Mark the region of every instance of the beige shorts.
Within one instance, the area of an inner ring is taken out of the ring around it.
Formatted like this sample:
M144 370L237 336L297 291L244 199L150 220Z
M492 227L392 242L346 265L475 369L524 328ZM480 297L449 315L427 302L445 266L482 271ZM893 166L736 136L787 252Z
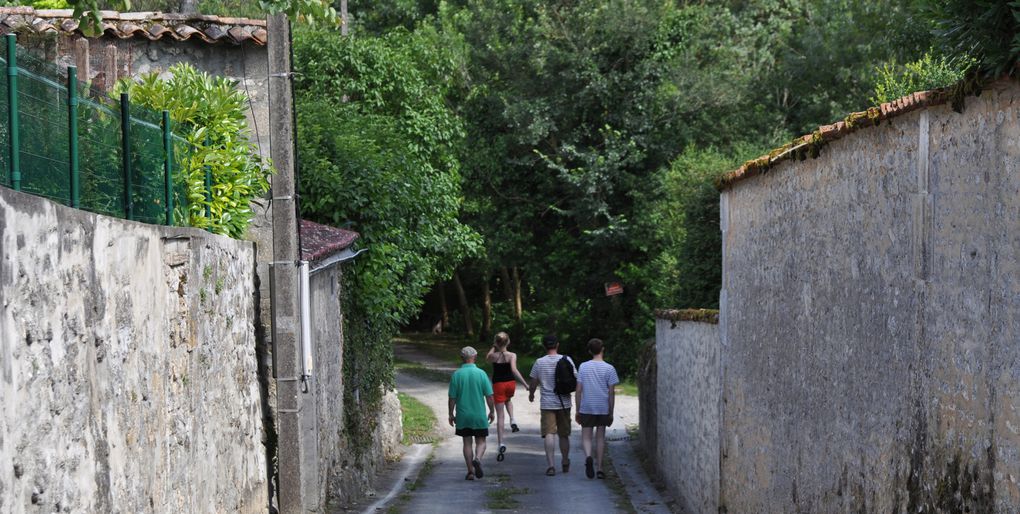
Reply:
M549 410L541 409L541 433L543 437L550 434L557 434L564 437L570 436L571 430L571 421L570 416L571 408L565 409Z

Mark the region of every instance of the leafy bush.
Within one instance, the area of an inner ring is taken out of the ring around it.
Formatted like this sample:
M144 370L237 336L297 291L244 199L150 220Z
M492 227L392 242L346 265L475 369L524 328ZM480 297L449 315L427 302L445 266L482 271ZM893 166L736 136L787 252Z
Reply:
M932 52L926 52L921 59L907 64L901 67L891 63L886 64L876 70L877 78L874 92L875 96L870 99L875 104L889 102L914 92L950 86L963 79L970 68L977 64L973 58L965 57L934 56Z
M920 18L927 20L933 27L933 33L946 51L957 56L971 56L976 59L979 69L988 75L1015 74L1016 64L1020 58L1020 1L988 0L922 0L918 2Z
M185 62L169 67L170 79L162 80L156 71L133 79L121 79L113 90L113 96L128 91L132 102L158 111L167 109L177 128L174 133L182 134L193 149L179 164L187 184L191 226L208 229L216 233L241 239L254 215L250 203L269 189L268 178L273 171L268 161L260 156L257 146L252 142L246 116L247 98L228 78L210 76ZM212 170L212 198L210 203L206 198L205 168ZM212 212L209 218L205 214L207 204Z
M300 73L295 84L301 166L302 216L331 225L347 225L360 233L367 252L356 260L345 278L349 284L345 306L344 366L348 433L354 448L364 448L364 434L369 434L380 387L392 381L390 340L399 325L416 314L430 285L449 276L460 261L479 247L481 238L457 219L461 203L460 178L456 151L464 135L460 120L445 100L458 79L456 53L433 31L412 34L402 29L383 37L342 38L334 31L302 30L295 32L295 67Z

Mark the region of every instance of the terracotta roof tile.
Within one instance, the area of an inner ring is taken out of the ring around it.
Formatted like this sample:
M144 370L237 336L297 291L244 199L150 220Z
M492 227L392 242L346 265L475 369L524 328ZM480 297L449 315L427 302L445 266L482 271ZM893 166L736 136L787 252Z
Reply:
M360 235L356 232L329 226L302 219L300 223L301 255L303 260L312 262L324 259L350 247Z
M208 43L227 43L237 45L249 43L264 47L268 39L265 20L241 18L154 12L140 12L122 13L115 11L100 11L102 33L123 39L142 37L151 40L158 40L167 37L179 41L195 38ZM0 33L27 31L38 33L60 32L81 34L79 23L73 16L73 10L37 10L30 7L2 7L0 11Z
M806 155L816 157L822 144L844 137L853 132L905 114L926 107L944 104L953 101L953 94L949 87L927 91L915 92L895 100L864 111L851 113L847 118L829 125L822 125L815 132L795 139L792 143L776 149L768 154L747 162L737 169L723 175L717 182L718 189L727 189L736 183L754 176L766 173L777 163Z
M714 324L718 324L719 320L719 311L712 309L656 309L654 312L656 318L671 321L674 323L682 321L700 322Z

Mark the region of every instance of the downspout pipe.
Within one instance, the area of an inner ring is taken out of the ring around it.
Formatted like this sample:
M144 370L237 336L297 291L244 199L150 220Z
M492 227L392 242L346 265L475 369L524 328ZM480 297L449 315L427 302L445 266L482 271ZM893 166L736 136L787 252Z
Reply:
M311 324L312 314L310 298L311 294L310 285L310 263L306 261L299 261L300 323L300 336L302 363L302 391L308 393L310 382L313 376L314 368L314 359L312 349L312 337Z

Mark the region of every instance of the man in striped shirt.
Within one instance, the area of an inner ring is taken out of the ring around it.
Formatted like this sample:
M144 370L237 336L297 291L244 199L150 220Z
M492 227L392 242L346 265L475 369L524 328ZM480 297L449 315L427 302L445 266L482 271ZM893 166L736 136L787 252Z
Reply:
M599 339L591 339L588 343L588 349L593 359L581 364L578 374L578 381L576 394L577 408L577 421L582 427L582 446L586 456L585 469L587 478L592 479L597 475L599 479L604 479L605 475L601 468L604 452L606 427L611 425L613 421L615 398L615 386L620 382L615 367L603 361L604 343ZM592 443L593 429L595 433L595 459L592 458Z
M541 433L545 441L545 451L548 465L546 476L555 476L554 456L557 435L562 456L562 469L564 473L569 472L569 438L571 430L571 394L560 395L555 392L556 381L555 376L557 364L560 359L567 359L575 376L576 369L570 357L558 355L558 341L555 336L547 335L542 339L547 355L537 360L531 369L530 376L529 401L533 403L536 389L541 386L540 408L541 412Z

